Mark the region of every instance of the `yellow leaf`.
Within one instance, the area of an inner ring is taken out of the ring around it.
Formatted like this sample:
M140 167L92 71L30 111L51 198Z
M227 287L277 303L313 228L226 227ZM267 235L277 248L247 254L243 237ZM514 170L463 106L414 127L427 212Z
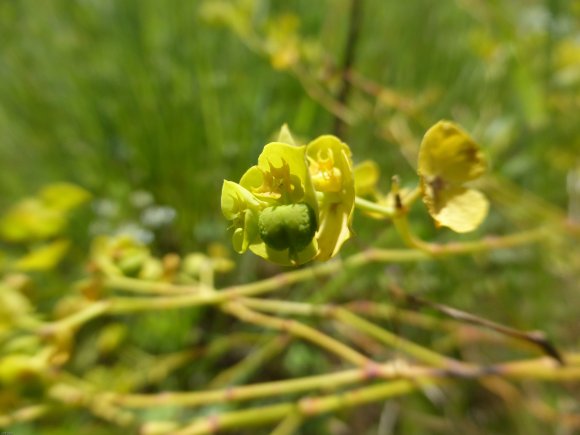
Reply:
M60 239L37 248L25 256L21 258L14 264L14 268L23 271L44 271L52 269L58 264L69 249L70 243L68 240Z
M375 189L380 177L380 171L377 163L371 160L366 160L356 165L354 169L355 191L357 196L369 195L374 193Z
M89 200L91 196L89 192L79 186L69 183L61 182L47 185L41 189L38 196L49 208L66 212L77 207L83 203Z
M46 239L60 233L64 228L66 224L66 218L62 212L48 207L42 202L35 198L26 198L10 208L0 221L0 237L9 242L21 242Z

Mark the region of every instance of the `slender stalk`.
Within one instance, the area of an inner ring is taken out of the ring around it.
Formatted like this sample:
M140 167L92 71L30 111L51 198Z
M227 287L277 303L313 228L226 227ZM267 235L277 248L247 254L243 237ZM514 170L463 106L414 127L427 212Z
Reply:
M204 286L196 285L176 285L166 282L162 282L146 281L134 278L119 276L111 276L106 278L106 287L116 290L121 290L134 293L153 294L165 295L180 294L190 294L200 292Z
M547 381L565 382L566 381L576 381L580 380L580 354L573 354L571 355L564 355L563 359L566 361L567 365L563 366L552 358L548 357L525 361L508 363L498 367L495 372L500 375L513 379L537 379Z
M541 331L521 331L466 312L440 304L432 302L422 298L399 291L398 294L413 304L430 307L456 320L486 328L515 339L525 341L533 345L549 356L553 358L561 364L564 364L561 354L551 342L547 338L545 334Z
M332 395L304 398L295 403L289 402L241 411L227 412L222 414L200 419L193 422L179 431L172 432L176 435L201 435L213 433L222 430L260 425L275 421L279 421L293 413L298 413L306 418L343 409L394 397L409 393L423 387L437 382L432 380L423 380L417 381L399 380L370 386Z
M400 380L382 383L366 387L359 388L341 393L314 398L305 398L299 401L299 408L304 415L317 415L332 412L341 409L353 407L406 394L427 385L436 383L435 381L424 379L417 379L412 381L406 380Z
M311 75L308 71L304 71L298 64L293 69L294 74L306 92L312 99L320 104L333 115L334 115L335 119L339 119L346 125L351 125L355 123L358 116L359 115L337 100L330 94L316 81L312 79Z
M320 305L301 302L297 302L282 300L251 298L241 298L239 301L246 307L271 313L308 316L313 316L327 317L332 315L332 311L336 308L328 305Z
M368 365L371 361L364 355L358 352L346 345L326 335L311 327L291 319L283 319L258 313L246 307L240 303L230 303L224 306L225 311L239 318L244 321L266 327L288 332L293 335L305 339L355 365L360 366Z
M385 319L396 319L402 321L407 324L420 327L429 330L436 328L449 332L453 332L463 326L458 321L444 320L433 317L420 313L399 308L394 306L376 303L369 301L355 301L342 306L349 311L365 315ZM334 315L335 306L314 304L281 300L253 298L242 298L239 301L248 307L259 311L271 313L293 315L308 316L331 317Z
M467 254L497 249L504 249L532 243L545 237L548 232L544 228L540 228L510 235L486 238L481 240L471 242L440 244L427 244L423 242L418 246L416 240L410 239L409 243L421 249L412 250L404 249L394 250L372 249L356 254L344 260L337 259L329 262L281 274L258 282L230 287L210 293L200 293L151 298L130 298L114 297L109 300L110 306L106 311L110 313L121 313L152 310L161 310L206 305L218 304L246 296L254 296L276 290L281 287L330 275L347 268L356 268L374 262L393 262L424 261L429 259L429 255L436 256ZM105 287L114 288L118 285L116 278L107 278L104 283ZM180 285L172 285L173 288L180 289ZM411 234L406 230L402 230L403 234Z
M261 367L263 363L271 359L280 353L288 344L290 340L288 336L284 335L275 337L264 343L258 343L255 350L251 352L242 360L218 374L209 384L209 388L217 388L238 383L240 383L240 380L248 377L248 374L256 372Z
M111 305L110 312L119 313L139 311L171 309L203 305L220 304L244 296L252 296L273 291L281 287L335 273L343 267L340 261L332 261L318 265L285 273L253 283L234 286L211 293L194 294L152 298L111 298ZM116 280L105 280L105 286L115 288ZM180 288L179 284L173 287Z
M298 412L290 412L271 433L270 435L291 435L295 433L302 423L304 419Z
M50 411L49 406L45 405L32 405L17 410L9 413L0 415L0 427L4 428L24 422L32 421L40 418ZM10 432L1 432L7 434Z
M295 403L284 403L241 411L230 412L197 420L181 430L173 433L184 435L196 435L213 433L219 430L261 425L274 421L279 421L291 415L297 413L304 417L308 417L382 400L409 393L422 387L445 382L442 378L430 377L426 372L423 376L418 376L412 380L404 379L372 385L339 393L322 396L304 398ZM472 372L472 376L490 379L499 374L511 378L530 378L559 381L564 380L580 380L580 354L571 354L566 356L567 361L577 366L560 366L548 358L501 364L491 368ZM304 378L296 381L281 381L287 384L294 382L295 386L313 381L312 379ZM317 378L325 378L324 382L335 381L339 379L331 379L332 375L323 375ZM349 377L355 371L348 371L336 376ZM254 386L240 387L246 389L259 388L258 384ZM454 375L449 371L447 375Z
M381 205L373 201L367 200L363 198L357 196L355 199L355 206L361 210L368 212L376 213L380 214L386 218L393 218L396 213L395 209L392 207Z
M52 335L65 330L73 330L79 327L85 323L107 312L109 308L109 304L106 300L97 302L91 303L81 310L65 318L54 322L41 325L39 331L43 334Z
M60 382L52 385L48 393L51 398L65 404L75 406L83 406L96 416L121 427L131 427L135 422L135 416L125 410L118 407L110 402L99 400L90 387L85 382L78 380L70 380L66 382Z
M414 379L430 376L434 377L443 374L440 370L424 367L408 365L401 365L399 361L381 364L375 363L363 368L345 370L340 372L279 381L268 382L214 390L187 392L167 392L156 394L103 394L104 400L109 400L120 406L131 408L142 408L166 406L183 406L192 407L217 403L223 403L243 401L318 390L332 391L340 387L375 379L395 379L399 378Z
M354 66L357 45L359 38L362 18L363 0L351 0L350 5L349 26L344 52L341 69L341 77L340 86L337 95L337 99L339 103L346 106L348 101L352 86L348 78L349 71ZM340 117L335 117L334 132L338 137L344 137L346 125Z
M408 246L425 252L433 256L444 256L488 251L496 249L504 249L533 243L546 238L549 234L549 228L543 227L503 236L491 236L478 240L466 242L453 242L444 244L428 243L416 237L412 232L408 223L407 215L397 215L393 220L394 224L403 240Z
M409 262L429 260L430 256L454 255L475 253L489 250L509 248L527 244L540 240L548 234L546 229L540 228L504 236L490 237L481 240L470 242L442 244L427 244L423 242L418 245L416 240L410 235L407 243L421 249L370 249L351 256L344 260L338 259L306 268L280 274L257 282L234 286L213 292L189 293L191 287L172 284L139 281L130 278L108 277L104 280L103 286L113 289L128 289L135 284L142 291L149 287L152 292L164 290L175 294L171 296L147 297L140 298L112 297L106 301L96 302L85 310L59 321L47 324L42 327L43 332L51 333L56 329L64 329L76 327L95 317L105 314L116 314L142 311L175 309L189 307L220 304L240 297L253 296L274 291L281 287L334 274L346 268L357 268L373 262ZM411 235L408 229L402 228L402 234Z
M358 196L355 196L355 206L363 211L380 214L386 219L393 219L401 212L393 206L386 205L382 205L376 202L368 200ZM421 190L419 187L415 187L414 189L404 195L401 195L403 209L406 210L416 201L421 197Z
M174 435L197 435L212 434L222 430L233 429L238 429L244 427L253 427L281 420L290 414L295 412L296 407L294 403L288 402L279 404L239 411L235 411L200 419L193 422L189 425L179 430L171 432Z
M423 362L436 367L451 368L458 368L464 364L430 350L424 347L400 337L354 314L343 308L337 308L334 313L333 317L371 336L394 349L399 350Z

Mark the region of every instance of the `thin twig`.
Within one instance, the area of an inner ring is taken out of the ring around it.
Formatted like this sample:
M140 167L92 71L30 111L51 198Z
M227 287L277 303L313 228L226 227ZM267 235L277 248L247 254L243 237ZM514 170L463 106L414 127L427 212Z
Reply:
M283 319L262 314L254 311L239 303L232 302L224 306L225 311L247 322L287 332L294 335L312 342L318 346L331 352L345 360L355 365L364 367L372 361L364 355L344 344L325 334L311 327L292 319Z
M519 340L523 340L532 344L562 365L564 365L564 360L562 355L548 339L543 331L521 331L463 311L438 303L430 301L415 295L407 294L397 287L393 287L393 293L410 303L416 306L431 308L447 316L456 320L486 328Z
M349 28L342 62L340 87L337 94L337 99L340 105L346 106L351 89L351 83L348 79L348 74L355 61L356 50L362 25L362 20L363 0L351 0L350 6L349 23ZM342 118L335 116L334 123L334 133L339 137L345 137L345 132L346 124Z

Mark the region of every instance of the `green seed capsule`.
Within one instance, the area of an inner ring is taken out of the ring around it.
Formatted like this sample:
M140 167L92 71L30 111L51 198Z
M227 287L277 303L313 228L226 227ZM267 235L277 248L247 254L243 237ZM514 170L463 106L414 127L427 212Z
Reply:
M298 252L302 250L312 241L317 229L317 221L314 210L308 204L302 203L296 204L282 205L265 208L260 214L259 219L259 232L260 236L267 246L277 250L281 250L290 249L291 252Z

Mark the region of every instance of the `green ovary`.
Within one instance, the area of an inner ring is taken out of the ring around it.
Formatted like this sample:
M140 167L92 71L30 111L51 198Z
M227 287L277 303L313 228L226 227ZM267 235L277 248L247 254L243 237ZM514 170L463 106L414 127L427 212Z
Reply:
M293 204L267 207L261 213L259 219L259 233L263 241L271 248L278 250L290 249L291 252L298 252L306 248L313 238L317 229L317 221L314 210L308 205L304 203Z

